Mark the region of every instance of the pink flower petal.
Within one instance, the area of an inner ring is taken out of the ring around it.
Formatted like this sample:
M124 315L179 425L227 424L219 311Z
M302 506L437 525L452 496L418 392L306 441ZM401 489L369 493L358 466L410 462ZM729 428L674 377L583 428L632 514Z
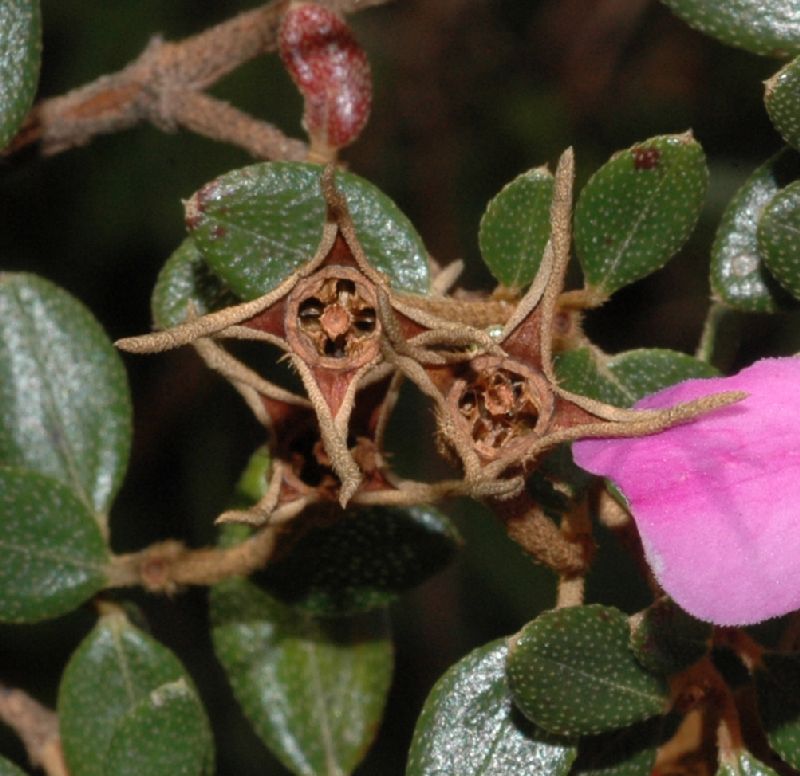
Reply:
M747 399L650 437L585 440L573 443L573 456L579 467L612 480L627 498L645 549L646 557L662 587L682 608L699 618L723 625L747 625L800 608L800 358L762 359L733 377L689 380L644 398L637 408L663 408L716 392L740 389L748 393Z

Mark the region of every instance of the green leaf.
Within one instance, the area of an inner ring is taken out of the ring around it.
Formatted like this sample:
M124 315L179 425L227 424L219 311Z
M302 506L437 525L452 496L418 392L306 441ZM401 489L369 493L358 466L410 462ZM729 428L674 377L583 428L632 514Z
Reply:
M32 104L38 81L41 55L41 14L39 0L1 0L0 5L0 149L4 148L14 136Z
M627 617L617 609L599 605L589 605L545 612L522 629L511 643L507 666L508 681L514 701L527 717L546 730L559 735L575 736L598 734L635 723L663 713L667 703L666 687L661 679L645 671L635 659L629 647L629 629Z
M664 741L664 718L659 717L626 728L595 736L588 736L581 738L578 750L578 756L570 776L651 776L658 748Z
M737 752L735 762L731 763L721 763L716 773L716 776L778 776L777 772L756 758L750 753L745 751Z
M800 92L800 57L797 57L783 67L765 83L765 106L772 123L788 144L800 149L800 101L797 96Z
M25 772L9 761L7 759L0 757L0 776L26 776Z
M202 706L194 690L182 678L154 689L127 713L115 729L105 760L104 773L116 776L139 776L143 774L161 774L173 776L191 776L214 772L208 767L213 761L213 750L208 723Z
M506 286L520 288L529 284L537 273L550 232L550 208L554 184L553 177L544 166L524 173L505 186L489 203L480 223L479 238L480 250L486 264L496 279Z
M555 366L560 385L568 390L617 406L628 407L647 395L686 379L717 376L719 372L709 364L682 353L666 349L636 349L605 358L599 353L587 348L580 348L557 354Z
M272 162L257 164L227 173L200 189L187 204L187 223L196 244L212 268L235 293L246 299L255 298L275 287L314 256L320 241L325 217L325 205L320 189L321 166L306 163ZM407 218L388 197L367 181L351 173L339 171L336 176L337 186L346 198L361 244L375 269L385 273L395 288L422 293L427 291L429 282L427 254L421 239Z
M131 408L125 372L118 354L94 318L76 299L52 284L29 274L0 274L0 464L31 469L64 482L94 513L105 513L124 476L130 446Z
M763 210L757 229L758 248L768 269L781 285L796 297L800 299L800 180L789 185L773 196Z
M366 611L390 604L403 592L416 586L441 570L452 560L460 543L460 537L451 522L434 507L425 506L402 509L387 507L353 509L331 525L313 527L293 545L286 556L270 564L256 579L270 591L286 602L315 614L349 614Z
M152 763L163 763L168 745L174 749L171 762L181 763L182 770L149 768L143 760L138 773L199 775L200 770L184 770L187 763L208 762L212 745L209 726L198 697L183 667L173 653L130 623L123 614L115 612L103 616L71 657L62 677L58 700L58 710L63 748L71 776L102 776L131 772L135 763L126 763L133 737L143 745L142 756L153 757ZM147 729L158 731L163 740L143 742ZM195 706L190 710L187 703L190 695ZM122 770L109 769L109 762Z
M706 194L708 175L703 150L690 134L656 136L617 153L593 175L581 192L575 210L575 248L588 285L602 298L662 267L687 239L697 220Z
M449 669L433 687L417 722L410 750L406 776L521 776L525 774L540 776L566 776L575 757L575 747L568 741L559 741L541 732L513 706L505 675L505 663L508 651L504 640L498 640L475 650Z
M2 529L0 536L0 620L7 622L32 622L66 613L74 609L101 589L105 582L105 568L108 558L105 541L93 516L68 488L56 480L28 470L0 467L0 522Z
M800 7L792 0L782 0L766 3L760 0L662 0L674 13L694 28L726 44L759 54L782 56L800 52Z
M711 284L715 297L737 310L757 312L773 312L784 306L788 298L767 269L758 245L757 234L758 221L765 206L780 189L800 175L800 155L789 149L784 149L754 171L736 193L724 212L712 247L711 260Z
M701 622L685 612L670 599L662 598L644 611L631 636L631 648L636 658L644 668L651 672L668 675L678 672L690 666L709 652L712 628L709 623Z
M225 286L223 282L213 273L191 238L186 238L170 257L159 274L151 298L151 304L153 320L157 328L164 329L177 325L185 321L190 311L199 316L225 306L235 304L238 300Z
M755 679L758 701L759 714L770 745L781 758L795 768L800 768L800 654L764 653L761 666L755 671Z
M393 656L386 615L383 611L352 617L322 620L292 609L245 580L227 580L213 588L211 596L212 636L214 648L243 711L266 746L295 774L314 776L351 773L363 757L376 732L391 681Z

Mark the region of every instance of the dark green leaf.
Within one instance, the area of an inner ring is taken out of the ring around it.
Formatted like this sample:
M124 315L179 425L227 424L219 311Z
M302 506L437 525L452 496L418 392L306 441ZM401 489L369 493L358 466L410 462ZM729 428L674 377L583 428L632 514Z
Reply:
M106 776L122 772L108 769L109 759L121 766L130 742L123 740L129 733L140 739L147 727L154 725L157 717L163 726L161 733L170 739L180 763L197 762L187 751L191 748L206 763L212 746L208 724L196 693L180 662L168 649L129 623L123 614L115 612L102 617L72 656L63 674L59 691L58 706L62 744L71 776ZM158 759L164 754L164 742L150 741L146 753ZM190 713L184 702L174 698L176 694L185 698L186 694L182 688L186 688L195 699L195 706ZM144 766L139 773L174 773L169 770L152 770ZM173 771L191 776L201 771Z
M157 328L164 329L177 325L185 321L190 311L199 316L219 308L236 303L237 299L211 270L205 261L191 238L187 238L175 251L166 263L159 274L151 299L152 314L154 323Z
M635 659L629 647L630 634L627 617L615 608L596 605L547 611L522 629L511 643L507 667L508 681L514 701L528 718L546 730L559 735L577 736L598 734L641 721L663 713L667 702L666 689L662 680L644 670Z
M0 5L0 149L4 148L13 137L31 106L38 82L41 54L41 16L39 0L1 0Z
M370 610L391 603L401 593L419 584L442 569L452 560L460 543L460 537L448 519L436 509L428 506L402 509L387 507L353 509L331 525L313 528L303 535L284 558L269 565L256 579L282 600L316 614L348 614Z
M795 768L800 768L800 654L789 654L767 653L763 656L762 664L755 674L759 713L770 745L780 757Z
M782 68L771 78L765 84L765 105L772 123L788 144L800 149L800 98L800 57L797 57Z
M472 652L448 670L434 686L418 719L409 755L406 776L551 776L561 776L567 774L575 757L575 748L569 741L560 741L545 735L519 713L512 703L505 675L506 647L505 640L493 642Z
M718 370L711 365L686 354L666 349L637 349L618 354L608 359L607 368L616 380L618 385L622 386L631 404L654 392L688 379L719 376Z
M209 183L194 195L187 205L187 223L198 247L214 271L242 298L255 298L275 287L314 256L321 238L326 206L320 191L321 166L305 163L273 162L257 164L231 172ZM351 173L339 171L336 177L337 185L346 198L361 244L374 268L385 273L396 288L424 294L428 288L428 259L422 240L406 217L389 198L365 180Z
M26 774L20 769L9 761L4 758L0 757L0 776L26 776Z
M208 767L213 760L212 741L205 713L196 693L183 678L154 689L125 715L115 729L105 760L103 773L119 776L140 776L144 774L178 776L197 776L214 771Z
M293 773L309 776L327 776L332 773L350 774L361 760L378 727L391 679L393 657L386 613L380 611L354 617L320 620L282 604L248 581L230 579L214 587L211 597L212 635L215 650L242 709L263 742Z
M575 212L575 247L588 285L602 298L662 267L686 240L695 225L704 201L708 176L703 150L691 134L656 136L617 153L593 175L579 195Z
M557 354L554 366L559 385L565 389L615 406L625 407L631 403L631 397L608 370L598 353L586 347L582 347Z
M735 755L735 762L729 763L721 763L715 776L778 776L777 772L763 763L748 752L742 751Z
M557 354L555 366L560 385L569 390L617 406L628 407L647 395L686 379L715 376L719 373L713 366L685 354L665 349L641 349L629 351L605 358L598 352L594 352L586 347Z
M685 612L668 598L662 598L647 609L631 635L631 648L636 658L648 671L668 675L683 670L707 654L710 648L712 629L709 623L701 622Z
M789 185L772 197L763 210L757 229L758 247L767 267L774 277L796 298L800 298L800 181Z
M577 760L569 776L651 776L658 748L664 740L664 718L659 717L626 728L595 736L584 737L580 740Z
M0 620L8 622L30 622L56 616L71 611L103 587L108 556L104 539L93 516L68 488L56 480L28 470L0 467L0 523L2 527L0 538Z
M105 513L124 475L130 446L131 410L125 371L117 353L92 315L70 295L46 281L28 274L1 274L0 283L0 464L32 469L62 481L94 512Z
M537 273L550 230L550 206L554 187L553 177L545 167L531 170L519 176L506 186L490 201L480 223L479 242L484 261L496 279L506 286L520 288L530 283Z
M800 52L800 8L794 0L773 0L767 3L760 0L662 0L674 13L694 28L726 44L760 54L779 56Z
M772 312L784 305L788 298L766 268L758 247L757 232L758 221L764 208L777 192L800 174L800 155L786 148L757 169L738 190L724 212L712 247L711 264L711 285L716 297L730 306L743 311Z

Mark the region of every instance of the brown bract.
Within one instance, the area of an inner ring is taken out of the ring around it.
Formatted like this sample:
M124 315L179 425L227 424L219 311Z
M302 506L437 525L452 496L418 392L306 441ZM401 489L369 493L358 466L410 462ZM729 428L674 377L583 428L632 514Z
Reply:
M534 556L568 578L583 574L593 551L587 521L568 511L558 527L525 489L525 482L549 450L568 441L593 436L648 435L739 397L721 395L662 411L639 411L616 408L561 389L553 368L553 352L584 343L578 312L561 297L569 255L573 164L571 150L559 161L551 214L551 235L536 279L515 306L502 299L445 295L439 288L426 297L397 293L364 254L344 198L335 185L335 167L327 166L320 181L328 212L316 254L275 289L257 299L191 319L172 329L120 341L118 347L135 352L153 352L192 343L209 366L228 378L269 431L272 467L265 495L252 509L225 513L219 519L274 525L290 520L314 504L410 505L436 501L449 496L467 495L490 502L512 536ZM459 465L459 477L437 482L404 481L390 470L382 439L402 381L412 381L434 404L440 448ZM306 396L298 396L266 380L223 347L223 340L263 341L281 349L301 378Z

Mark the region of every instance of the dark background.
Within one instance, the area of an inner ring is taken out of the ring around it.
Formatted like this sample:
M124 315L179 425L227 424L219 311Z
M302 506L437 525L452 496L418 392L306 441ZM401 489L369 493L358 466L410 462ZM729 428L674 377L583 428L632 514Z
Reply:
M722 46L691 30L654 0L400 0L352 17L352 24L371 60L375 79L373 116L361 140L343 155L352 169L385 190L413 220L437 260L466 259L465 286L491 287L490 277L479 261L476 232L485 203L510 179L530 167L553 162L568 144L576 147L579 185L614 151L652 135L692 130L708 154L711 177L707 205L691 242L667 268L623 291L586 321L587 331L609 352L641 346L662 346L693 352L708 304L708 250L723 207L745 177L781 145L762 108L762 83L779 63ZM253 161L241 151L184 133L168 134L144 125L47 159L29 150L0 164L0 255L3 269L34 271L65 287L89 306L113 339L146 331L150 328L149 295L159 268L184 235L181 200L218 174ZM125 356L136 410L134 446L128 477L111 515L114 550L137 550L155 540L178 536L194 546L214 541L213 519L227 504L235 479L262 436L238 397L187 351L148 357ZM461 502L446 506L467 539L457 563L392 607L397 638L396 683L380 735L359 774L401 775L414 720L434 679L471 648L515 631L553 600L551 576L531 564L477 505ZM228 0L43 0L44 52L40 96L54 96L123 66L157 33L178 40L255 4ZM284 772L263 749L236 708L210 650L205 591L193 590L171 599L134 595L155 634L180 655L200 687L217 731L219 773L246 776ZM89 607L62 620L37 626L0 627L0 676L52 704L64 663L95 618ZM275 56L248 64L212 89L214 94L299 136L302 104ZM589 597L633 611L646 600L624 556L607 539L589 582ZM737 365L762 354L788 352L787 321L748 315ZM408 433L402 419L427 413L406 396L392 438L400 466L423 465L429 440ZM0 729L0 750L24 762L19 742Z

